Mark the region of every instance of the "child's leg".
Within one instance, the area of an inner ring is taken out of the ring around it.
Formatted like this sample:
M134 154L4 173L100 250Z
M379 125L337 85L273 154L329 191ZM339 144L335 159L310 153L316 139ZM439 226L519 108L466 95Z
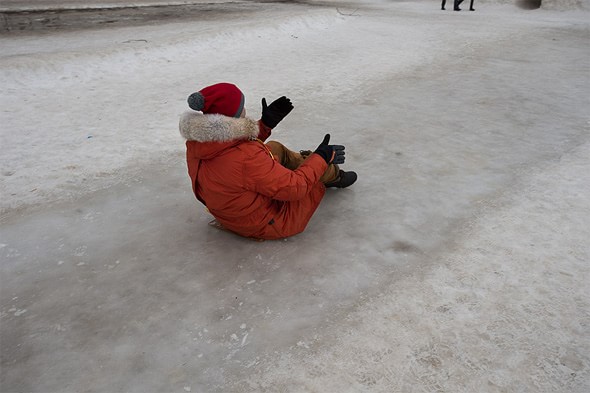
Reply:
M293 170L297 169L307 158L311 153L303 155L301 153L292 151L280 143L275 141L266 142L266 145L270 150L277 161L286 168ZM339 175L339 170L338 166L334 164L330 164L319 180L324 183L329 183L335 181Z

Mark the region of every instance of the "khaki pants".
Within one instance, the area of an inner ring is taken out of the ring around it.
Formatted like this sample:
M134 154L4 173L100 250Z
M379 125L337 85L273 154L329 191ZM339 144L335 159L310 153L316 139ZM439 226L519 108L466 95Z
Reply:
M292 151L280 143L275 141L271 141L265 144L272 153L276 160L283 166L291 170L297 169L308 157L308 155L303 155L300 153ZM325 184L335 181L339 176L339 167L334 164L329 164L328 168L320 178L320 181Z

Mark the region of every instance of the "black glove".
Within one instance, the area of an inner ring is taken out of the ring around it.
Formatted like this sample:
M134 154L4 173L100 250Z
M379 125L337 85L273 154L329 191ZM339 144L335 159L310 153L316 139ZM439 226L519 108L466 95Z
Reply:
M343 164L345 160L345 147L341 145L329 145L330 134L326 134L322 142L314 152L318 154L325 160L327 164Z
M265 98L262 99L262 116L261 120L263 124L272 129L276 127L278 123L286 117L290 113L293 108L291 101L285 95L272 102L268 107Z

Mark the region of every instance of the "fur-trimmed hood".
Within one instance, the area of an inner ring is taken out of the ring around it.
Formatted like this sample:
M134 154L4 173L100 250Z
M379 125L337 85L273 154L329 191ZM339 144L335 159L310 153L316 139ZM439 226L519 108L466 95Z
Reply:
M234 118L218 114L204 114L194 111L187 111L181 115L179 126L180 133L186 140L204 143L209 142L227 142L257 138L259 131L258 122L249 118Z

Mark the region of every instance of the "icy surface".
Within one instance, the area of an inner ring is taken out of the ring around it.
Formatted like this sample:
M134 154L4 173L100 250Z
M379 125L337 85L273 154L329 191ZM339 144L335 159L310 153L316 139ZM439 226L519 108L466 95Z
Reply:
M329 5L271 4L252 13L210 16L203 21L43 34L0 35L0 209L0 391L63 392L247 392L251 391L328 392L586 392L590 390L590 223L590 56L588 13L579 7L526 11L509 4L476 1L477 12L442 12L434 2L333 2ZM245 92L248 116L259 117L261 97L290 96L296 108L272 135L294 149L314 148L328 130L334 141L347 145L347 168L359 172L359 182L347 190L330 190L304 233L282 241L253 242L207 226L211 218L193 197L184 161L184 146L177 129L178 116L186 107L186 96L202 86L220 81L236 82Z

